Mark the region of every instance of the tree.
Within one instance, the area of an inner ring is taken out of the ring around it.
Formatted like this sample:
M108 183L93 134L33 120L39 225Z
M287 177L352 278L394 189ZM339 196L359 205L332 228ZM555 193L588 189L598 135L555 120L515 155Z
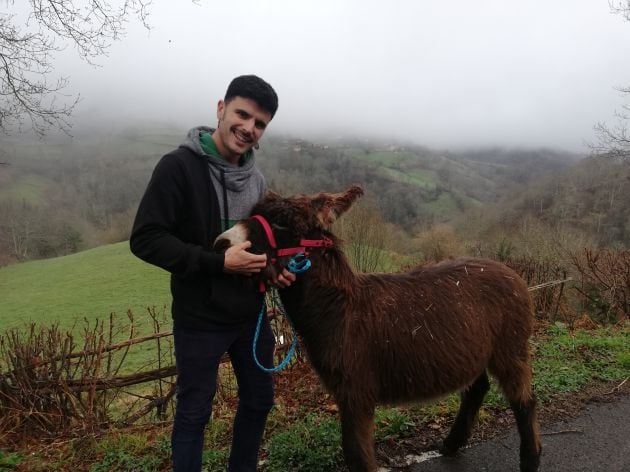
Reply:
M22 261L30 258L35 242L40 236L38 225L37 210L25 202L20 205L9 202L2 202L0 205L0 251L4 254L9 254L17 260Z
M630 119L630 104L625 104L620 111L615 112L616 124L611 126L601 122L596 124L595 129L597 136L598 142L591 147L595 153L602 154L606 154L612 157L624 160L630 160L630 131L629 127ZM630 0L618 0L610 3L611 9L613 13L623 16L625 20L630 21ZM617 89L625 96L630 97L630 87L625 87Z
M615 111L616 123L612 126L602 122L597 123L594 128L596 132L598 142L590 147L596 154L606 154L612 157L624 160L630 160L630 130L628 126L630 122L630 105L623 104L621 111ZM630 97L630 87L618 89L621 93Z
M383 259L383 253L385 249L386 234L388 230L387 225L378 209L365 203L355 206L347 216L335 223L335 228L340 238L348 243L348 254L353 266L357 271L366 273L376 271L380 266Z
M96 58L105 55L113 42L124 36L126 24L132 18L139 19L148 29L147 16L151 0L81 0L29 0L28 15L25 23L18 23L23 19L15 10L15 0L0 0L6 7L6 11L0 10L0 131L6 133L16 130L22 131L27 126L39 136L43 136L50 128L56 128L68 133L71 127L70 118L80 98L65 95L64 90L68 84L68 78L61 76L52 78L54 72L53 61L55 54L69 44L75 47L79 56L89 64L95 65Z
M630 0L619 0L610 3L611 9L613 13L622 15L627 21L630 21Z

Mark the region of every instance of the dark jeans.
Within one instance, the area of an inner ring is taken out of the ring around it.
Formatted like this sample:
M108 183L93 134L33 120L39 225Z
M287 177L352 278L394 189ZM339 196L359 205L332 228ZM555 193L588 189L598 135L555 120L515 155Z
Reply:
M271 375L258 368L253 359L252 347L255 328L255 322L248 326L213 332L198 331L174 326L175 355L178 374L176 411L171 440L172 448L173 470L177 472L201 472L204 432L212 411L212 402L216 391L219 360L225 352L229 353L238 385L239 402L234 421L232 444L228 467L229 472L256 472L258 453L268 414L273 405L273 381ZM257 357L264 366L271 366L273 360L274 338L269 323L264 321L257 344Z

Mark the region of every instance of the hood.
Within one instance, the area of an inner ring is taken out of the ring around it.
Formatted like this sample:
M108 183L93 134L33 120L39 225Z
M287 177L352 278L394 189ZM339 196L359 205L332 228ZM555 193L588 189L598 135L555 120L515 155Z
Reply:
M201 156L205 157L208 161L210 173L215 181L221 184L224 182L227 189L235 192L241 192L249 183L250 178L254 176L259 177L260 173L255 166L253 151L247 154L246 158L241 160L238 166L233 166L223 159L215 150L202 145L200 137L202 133L208 133L211 135L216 129L205 126L198 126L190 130L181 146L186 148Z

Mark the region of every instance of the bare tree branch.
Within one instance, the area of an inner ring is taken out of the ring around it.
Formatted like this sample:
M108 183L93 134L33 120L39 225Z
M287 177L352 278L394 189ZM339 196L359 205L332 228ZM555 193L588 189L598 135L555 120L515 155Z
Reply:
M627 21L630 21L630 0L618 0L614 1L609 1L609 3L611 10L614 14L619 14L623 16Z
M9 11L15 2L6 0L6 12L0 11L0 131L6 133L24 131L28 127L41 137L50 129L59 129L68 134L72 126L70 118L80 100L80 96L70 96L63 93L68 84L68 78L62 76L51 78L54 72L53 62L56 54L69 44L75 47L79 56L89 64L95 65L98 57L105 56L113 42L121 39L125 34L128 20L136 18L148 29L148 8L151 4L151 0L89 0L30 0L30 13L25 26L18 26L18 15Z
M630 160L630 104L623 104L620 111L616 111L615 116L616 122L612 125L602 122L597 123L594 127L597 137L598 143L588 145L594 153L608 156L609 157L624 160ZM625 20L630 21L630 0L617 0L608 2L612 13L621 15ZM630 97L630 87L621 87L617 89L625 96Z
M124 35L126 23L131 16L139 18L146 28L150 28L147 22L150 0L126 0L119 6L112 6L108 1L100 0L92 0L80 2L76 0L30 0L32 7L31 19L49 30L54 36L62 38L75 45L80 56L90 64L94 58L107 55L107 50L113 42L119 40Z

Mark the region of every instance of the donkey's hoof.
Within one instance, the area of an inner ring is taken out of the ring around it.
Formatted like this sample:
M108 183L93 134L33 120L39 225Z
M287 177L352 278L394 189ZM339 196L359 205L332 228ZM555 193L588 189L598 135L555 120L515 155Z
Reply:
M460 447L450 444L445 440L437 444L437 448L438 452L444 456L453 456L458 452L459 448Z
M539 468L540 460L540 455L526 459L522 459L520 463L520 472L537 472Z

